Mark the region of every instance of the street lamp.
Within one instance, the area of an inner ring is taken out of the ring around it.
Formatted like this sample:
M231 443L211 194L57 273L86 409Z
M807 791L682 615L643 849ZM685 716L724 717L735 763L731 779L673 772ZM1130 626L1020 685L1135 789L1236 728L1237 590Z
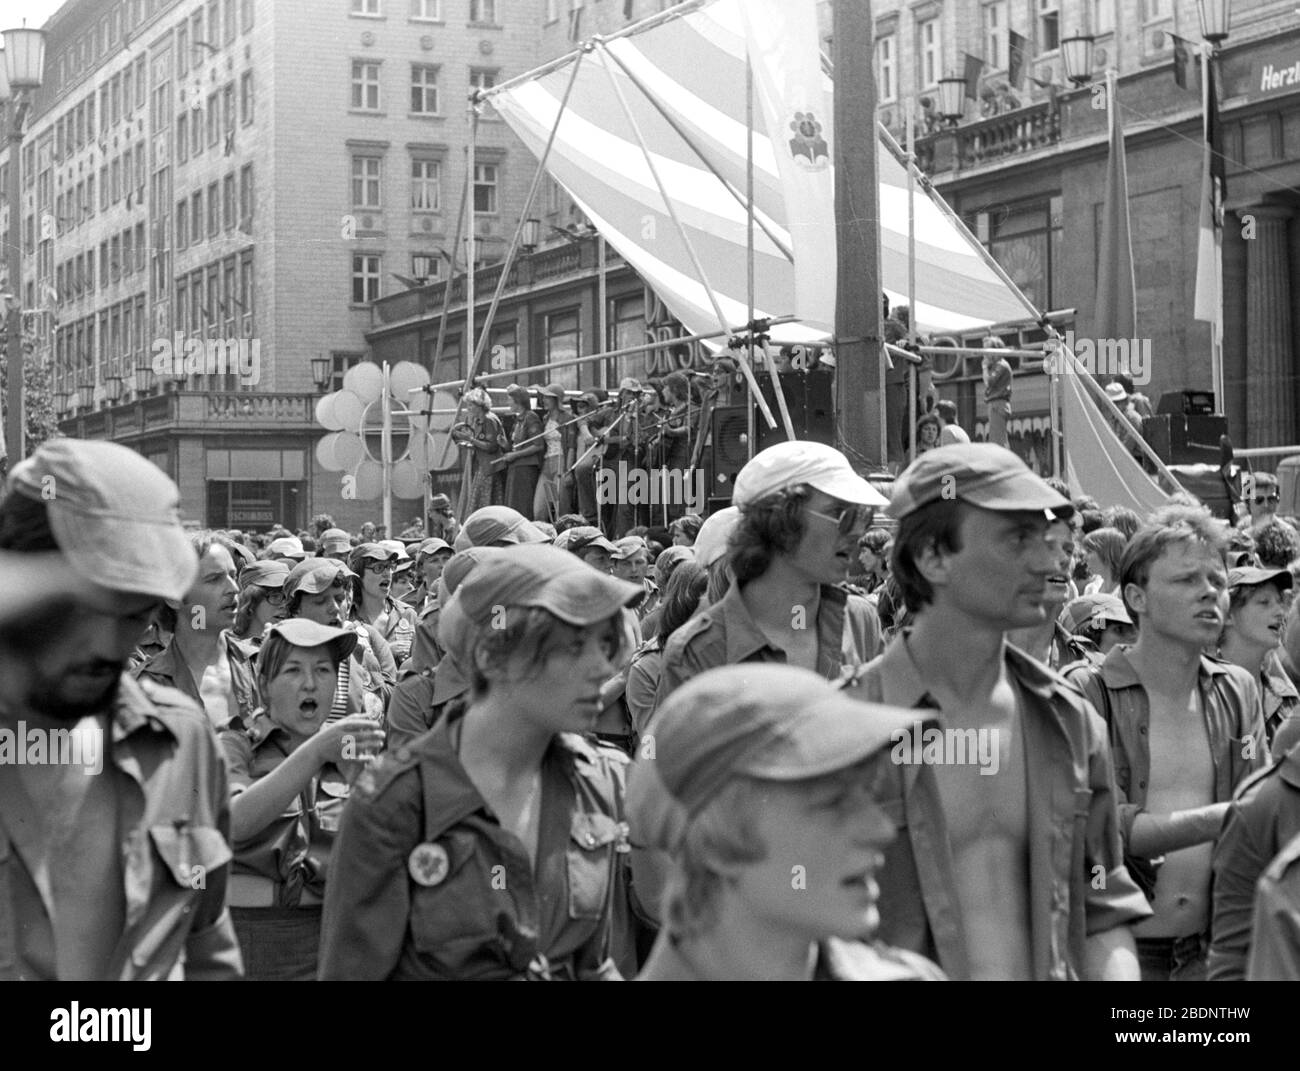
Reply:
M535 217L524 220L521 232L521 246L525 252L533 252L539 244L541 221Z
M311 359L310 363L314 382L318 389L323 392L327 389L332 378L332 360L322 354L315 358Z
M104 382L106 399L110 405L115 405L120 402L123 392L123 381L120 376L114 375L106 378Z
M940 113L945 120L955 125L964 115L964 99L966 83L964 77L950 76L939 80L938 84L940 103Z
M89 379L84 379L79 382L77 389L77 395L79 408L83 410L89 410L93 402L95 388L93 380Z
M1076 86L1081 86L1091 81L1094 58L1094 49L1095 39L1092 35L1076 34L1060 41L1060 49L1062 54L1065 76Z
M1198 9L1203 38L1216 46L1228 38L1231 12L1229 0L1198 0Z
M10 308L7 329L8 377L7 391L8 420L5 426L5 440L10 468L23 458L25 449L24 372L23 365L21 297L22 248L20 224L21 185L19 171L25 120L31 104L26 98L28 91L39 88L43 81L45 45L44 30L23 28L3 31L3 72L0 76L0 103L4 103L8 128L8 177L6 195L10 220L7 265L11 291L16 299Z

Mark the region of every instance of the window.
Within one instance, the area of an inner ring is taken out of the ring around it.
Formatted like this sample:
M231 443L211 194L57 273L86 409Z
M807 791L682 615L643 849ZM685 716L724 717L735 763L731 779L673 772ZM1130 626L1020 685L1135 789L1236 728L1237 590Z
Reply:
M546 0L545 11L545 23L549 25L559 19L559 0Z
M441 177L441 165L439 161L431 160L412 160L411 208L416 211L439 211L441 207L440 187Z
M114 76L111 80L109 85L110 105L110 126L115 125L121 120L121 81L120 76Z
M109 250L107 241L100 243L99 250L99 273L100 287L104 288L108 285L109 277Z
M207 220L208 224L207 233L210 238L216 237L219 231L220 223L220 208L218 183L214 182L207 187Z
M236 333L236 259L232 256L223 261L222 270L221 300L223 315L223 324L226 337L234 337Z
M110 101L110 85L104 85L100 91L100 135L106 134L111 124L110 115L111 104Z
M380 5L380 0L352 0L351 10L353 15L359 15L378 16L381 14Z
M411 113L437 115L439 110L438 89L438 67L426 65L411 65Z
M138 271L143 271L146 265L147 257L147 246L145 240L145 224L143 222L136 224L135 231L136 267Z
M358 254L352 256L352 303L357 304L368 304L378 299L379 293L381 256L372 254Z
M1039 47L1040 52L1048 52L1055 51L1059 46L1059 0L1037 0Z
M579 310L573 310L545 315L544 333L546 361L551 362L571 359L579 357L581 342ZM550 377L550 381L569 387L577 387L577 369L573 366L555 370Z
M1148 22L1166 19L1170 16L1170 0L1143 0L1143 10L1144 20Z
M254 22L254 5L253 0L239 0L241 13L241 29L245 32L252 29Z
M87 140L94 139L95 123L95 95L92 91L86 101L86 109L87 117L86 130Z
M939 19L932 18L918 24L919 68L922 87L936 86L941 75L942 58Z
M215 48L220 44L221 36L221 21L220 14L221 0L207 0L206 42Z
M235 126L235 84L231 82L224 86L222 91L224 118L224 132L228 136L234 132Z
M410 9L410 17L417 20L432 21L441 21L442 17L441 6L441 0L411 0Z
M895 56L896 37L892 34L876 39L876 58L879 75L878 90L881 102L894 101L897 97L897 78Z
M123 232L121 246L123 274L128 275L133 273L134 269L133 240L133 231L130 227Z
M135 63L135 108L143 108L145 104L147 95L146 62L146 56L140 56Z
M120 199L122 194L121 181L121 157L115 157L111 164L111 190L110 203L116 204ZM129 162L128 164L128 185L129 183Z
M176 31L177 69L178 76L184 77L189 71L189 28L187 22L183 22Z
M95 176L92 174L87 176L86 183L86 194L85 203L87 210L86 215L92 218L95 212Z
M138 196L143 197L145 183L146 165L146 144L142 141L136 145L136 183Z
M352 84L351 107L358 110L378 111L380 107L380 85L379 78L380 64L360 61L352 61Z
M220 141L220 95L218 91L214 91L207 96L207 142L209 147L215 147Z
M1061 298L1061 288L1065 280L1059 277L1062 265L1063 201L1059 195L1042 200L1005 206L995 212L980 212L967 220L972 232L1006 270L1019 288L1036 307L1053 307L1050 303Z
M498 71L495 69L471 67L469 74L469 83L470 89L484 92L496 86ZM484 107L484 118L496 118L496 113L490 104Z
M1006 0L998 0L998 2L986 4L983 9L984 55L985 63L990 70L1000 70L1007 64L1007 57L1005 44L1006 36Z
M121 277L121 258L120 237L115 235L110 239L109 246L109 254L111 278L113 282L119 281Z
M498 210L499 167L495 164L476 164L474 179L474 212L481 214L496 214Z
M1108 34L1114 31L1115 15L1114 0L1093 0L1093 8L1092 33L1097 36Z
M176 146L178 158L181 163L187 162L189 154L189 140L188 121L189 113L183 111L178 117L176 123Z
M250 234L254 211L253 192L253 164L247 164L242 167L240 174L239 207L240 228Z
M99 172L100 190L100 207L101 211L107 210L110 202L109 199L110 190L109 183L109 170L107 165L101 167Z
M243 318L243 326L244 334L248 337L253 337L254 287L253 258L253 250L249 249L240 253L239 296L240 312Z
M352 199L354 208L371 209L379 209L381 205L381 177L382 157L353 155L352 160Z
M223 228L228 231L234 229L236 222L236 175L232 172L223 177Z
M189 214L186 200L181 200L177 205L176 217L177 221L176 234L176 241L178 250L184 250L189 245Z
M224 44L230 44L234 41L236 34L236 18L237 14L235 4L236 0L225 0L224 13L224 28L223 40Z
M192 15L190 22L191 56L193 65L196 69L201 68L205 60L207 50L200 47L198 43L204 40L203 19L203 10L201 8Z
M478 23L495 25L497 21L497 7L496 0L470 0L470 12L469 19L471 23Z
M249 71L242 74L240 82L240 114L241 124L245 125L252 123L254 116L253 73Z
M422 283L437 279L441 276L442 256L435 254L412 254L412 276Z
M204 113L202 107L194 107L191 118L191 155L196 158L202 154L203 146Z
M133 108L133 66L128 66L123 71L121 76L122 84L122 105L124 117L129 118Z
M201 188L194 192L191 204L191 241L197 243L203 239L203 192Z

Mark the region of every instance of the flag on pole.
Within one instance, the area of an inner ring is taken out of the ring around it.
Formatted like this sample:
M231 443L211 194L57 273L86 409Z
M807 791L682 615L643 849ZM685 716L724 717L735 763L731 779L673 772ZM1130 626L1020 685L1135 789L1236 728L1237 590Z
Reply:
M1011 86L1018 89L1023 88L1025 70L1027 66L1028 52L1028 43L1027 39L1013 30L1008 30L1008 80Z
M978 101L978 84L984 64L984 60L963 52L964 61L965 97L973 101Z
M796 315L809 326L834 330L837 268L833 170L833 99L823 75L815 4L794 4L784 0L751 0L739 6L745 25L746 42L754 77L755 94L767 130L781 132L772 142L777 170L785 193L794 269Z
M1099 247L1095 332L1099 339L1128 339L1136 337L1136 287L1132 247L1123 127L1117 92L1117 79L1112 71L1107 80L1110 134L1103 217Z
M1203 175L1202 179L1194 318L1213 324L1216 340L1221 329L1221 256L1223 205L1226 189L1221 133L1218 112L1217 89L1208 56L1202 53L1202 80L1204 115Z
M1181 89L1189 89L1188 74L1193 62L1193 58L1196 53L1195 43L1170 33L1173 44L1173 74L1175 82Z

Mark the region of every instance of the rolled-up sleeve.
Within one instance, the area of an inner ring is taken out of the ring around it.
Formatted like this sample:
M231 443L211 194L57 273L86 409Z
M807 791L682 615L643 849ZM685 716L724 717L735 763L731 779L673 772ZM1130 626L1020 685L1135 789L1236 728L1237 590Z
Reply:
M1086 934L1090 936L1119 926L1133 923L1150 916L1153 912L1144 894L1125 866L1118 790L1115 785L1106 725L1095 711L1089 707L1087 721L1090 798L1088 804L1085 846L1085 871L1084 875Z

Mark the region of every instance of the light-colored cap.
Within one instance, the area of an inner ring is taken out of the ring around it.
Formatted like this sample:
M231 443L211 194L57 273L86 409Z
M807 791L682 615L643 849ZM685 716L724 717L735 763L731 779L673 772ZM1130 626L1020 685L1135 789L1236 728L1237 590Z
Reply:
M300 540L296 537L283 537L273 540L267 549L267 553L272 556L296 559L300 561L306 558L306 553Z
M113 590L181 601L198 575L198 559L180 521L180 496L176 484L158 468L131 449L116 443L59 438L42 444L32 456L15 465L6 484L9 491L46 503L51 530L71 569L94 584Z
M526 543L546 542L548 538L520 513L510 507L494 505L475 510L465 521L455 541L454 549L463 550L473 546L488 546L496 544L512 545Z
M740 519L740 509L735 506L730 506L712 514L706 518L697 535L693 547L697 562L706 569L727 553L729 539Z
M854 471L845 455L831 446L811 441L793 440L768 447L753 457L736 476L732 498L733 504L742 508L770 494L801 484L806 484L845 503L881 507L888 503L881 493Z

